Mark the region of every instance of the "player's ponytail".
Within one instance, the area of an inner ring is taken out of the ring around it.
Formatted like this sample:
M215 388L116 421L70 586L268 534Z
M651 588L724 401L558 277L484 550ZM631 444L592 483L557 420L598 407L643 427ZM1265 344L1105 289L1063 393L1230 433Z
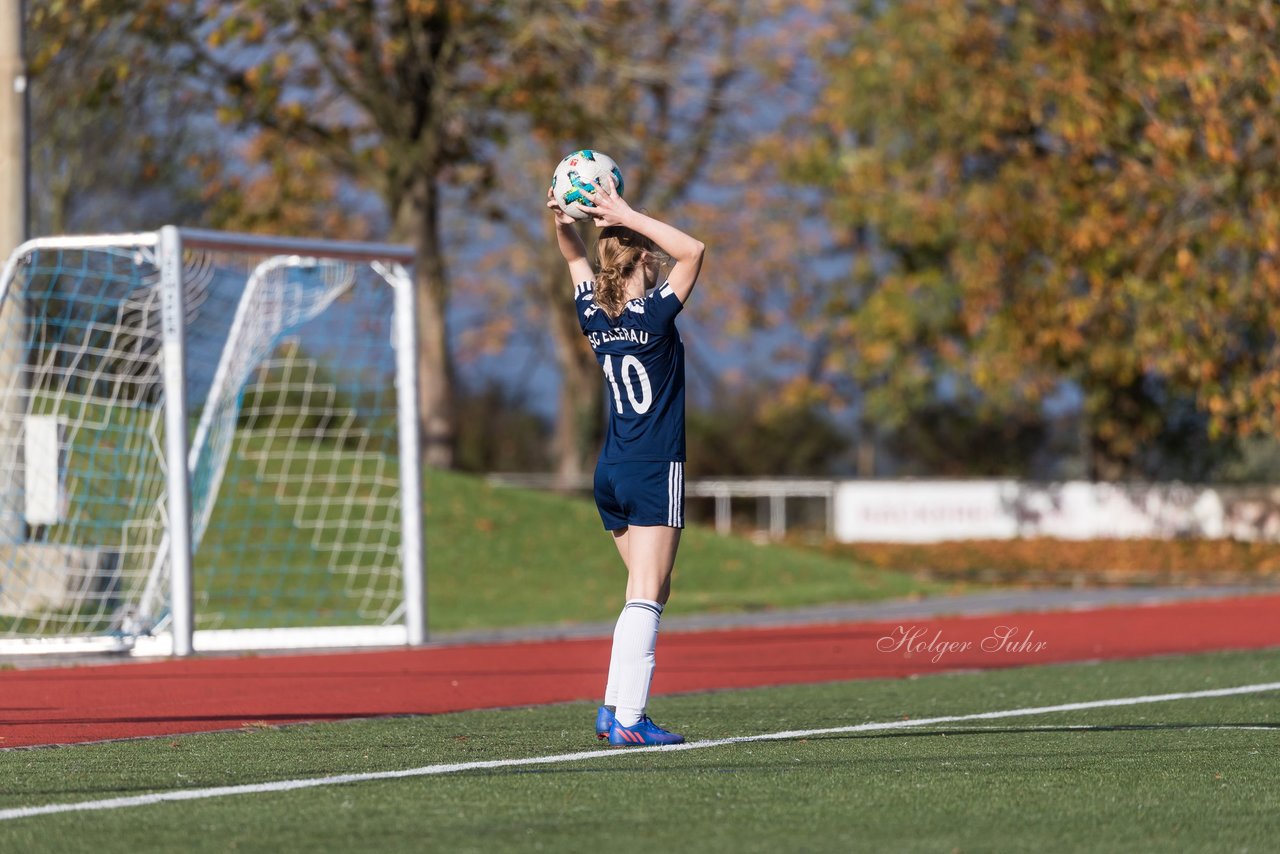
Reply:
M658 252L655 244L649 239L629 229L618 226L609 226L602 230L596 246L597 254L598 272L596 276L595 301L612 317L616 317L621 313L626 301L626 284L634 276L646 253Z

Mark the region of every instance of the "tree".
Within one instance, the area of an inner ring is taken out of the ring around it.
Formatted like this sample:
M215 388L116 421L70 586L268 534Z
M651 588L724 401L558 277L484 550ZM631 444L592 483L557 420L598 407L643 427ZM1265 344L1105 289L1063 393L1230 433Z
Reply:
M900 427L884 438L887 449L902 464L896 474L900 476L962 477L1003 477L1030 478L1037 474L1036 464L1050 443L1050 425L1041 414L1024 410L989 413L980 407L939 401L926 406L923 410L911 412Z
M746 476L750 477L787 476L831 477L836 475L841 458L849 447L848 436L830 418L825 410L817 405L781 404L763 389L753 388L726 394L711 408L691 408L688 417L689 477Z
M690 188L704 175L710 151L722 131L727 91L739 71L732 58L744 17L742 0L716 0L710 3L662 2L627 2L585 4L575 15L546 14L526 22L527 37L512 54L525 84L510 94L511 119L524 133L511 134L520 143L508 148L520 170L535 177L530 196L544 190L556 161L576 147L594 147L610 153L623 165L627 195L633 206L649 206L665 216L688 197ZM602 436L598 364L582 336L571 302L563 264L549 235L549 218L523 215L505 223L530 262L524 269L532 300L522 302L521 311L542 321L551 334L560 383L553 448L557 472L568 484L583 476ZM595 229L588 225L582 231L590 246L594 243Z
M482 387L473 389L462 383L459 396L460 422L469 425L459 438L458 465L459 470L481 474L496 472L525 472L543 470L547 464L549 424L528 406L519 389L512 389L491 378Z
M552 165L568 150L586 144L608 149L625 161L632 201L693 224L715 245L733 248L712 260L719 285L702 293L689 319L733 336L784 322L792 294L777 285L797 276L792 252L803 229L773 171L774 160L748 142L779 131L780 102L761 95L784 87L789 14L805 14L811 3L667 0L661 3L511 0L485 4L415 0L354 0L347 2L99 0L92 13L147 38L156 62L137 78L167 85L224 120L216 135L223 160L200 161L207 224L244 229L360 236L378 233L381 218L395 239L412 240L419 248L425 427L430 460L448 463L456 424L447 314L459 275L468 294L483 294L495 340L511 327L510 305L550 330L562 384L555 442L559 471L580 474L600 435L599 372L564 298L563 271L541 218L541 196ZM346 203L362 192L377 195L383 212ZM502 252L477 251L499 238L508 238ZM751 207L772 205L764 220Z
M415 273L419 290L420 365L424 459L430 466L451 466L456 438L454 379L447 314L451 290L450 249L444 239L445 196L448 186L465 185L474 197L491 185L491 153L502 132L494 112L497 95L515 83L501 74L509 67L502 60L522 19L535 4L513 0L480 4L459 0L359 0L298 3L290 0L239 0L235 2L135 0L144 31L172 51L179 72L218 109L220 118L246 135L266 138L259 151L304 169L303 156L317 158L316 173L329 172L377 194L384 203L392 239L411 242L417 249Z
M781 136L787 75L777 65L783 40L795 31L783 25L796 4L668 0L661 2L586 3L573 15L548 12L531 17L509 55L522 83L505 102L513 125L501 184L532 205L500 223L511 245L478 271L481 280L501 280L503 291L491 295L491 304L533 319L551 333L555 363L561 378L554 441L556 471L569 483L583 476L602 436L599 366L583 338L571 304L563 263L549 234L549 218L536 216L553 166L567 152L583 146L602 149L621 162L629 201L693 230L712 247L703 287L682 320L690 353L718 337L746 335L791 313L778 302L795 298L801 289L778 287L797 275L796 252L804 249L803 224L794 214L795 200L773 167L773 152L756 142ZM586 224L582 232L590 245L596 230ZM505 323L505 312L494 312L497 324Z
M92 5L53 0L28 5L26 27L30 115L31 231L38 234L149 228L166 221L190 222L202 215L203 161L209 153L207 135L197 131L190 106L172 79L148 73L164 59L130 24L117 2Z
M844 227L864 258L830 324L840 334L831 367L854 375L867 387L870 410L890 420L937 397L941 384L994 407L1034 405L1066 382L1080 388L1093 477L1142 475L1149 446L1181 437L1187 407L1201 415L1205 445L1280 429L1280 368L1274 332L1280 319L1280 175L1276 9L1272 5L1232 0L1207 6L1190 0L1076 0L1014 4L997 0L907 0L894 4L864 3L847 18L825 61L829 81L814 125L819 134L796 163L801 179L827 188L830 215Z

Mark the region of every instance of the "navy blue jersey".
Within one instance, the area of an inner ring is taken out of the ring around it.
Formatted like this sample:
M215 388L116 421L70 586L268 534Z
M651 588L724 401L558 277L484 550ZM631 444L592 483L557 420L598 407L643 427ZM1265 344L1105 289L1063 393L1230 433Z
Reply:
M582 328L603 370L609 416L605 442L600 457L601 461L685 461L684 350L674 320L684 306L667 283L647 296L627 302L618 318L612 318L594 302L594 282L582 282L576 289L576 306Z

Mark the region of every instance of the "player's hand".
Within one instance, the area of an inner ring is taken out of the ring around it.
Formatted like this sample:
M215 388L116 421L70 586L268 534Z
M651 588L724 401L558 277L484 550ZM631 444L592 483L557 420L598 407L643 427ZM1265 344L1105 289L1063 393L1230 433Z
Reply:
M610 177L595 193L585 193L596 207L584 209L590 216L597 227L603 227L621 225L624 218L632 212L632 208L616 191L616 186Z
M572 224L577 221L565 212L557 200L556 200L551 188L548 188L547 193L548 200L546 206L553 212L555 220L557 224L566 225Z

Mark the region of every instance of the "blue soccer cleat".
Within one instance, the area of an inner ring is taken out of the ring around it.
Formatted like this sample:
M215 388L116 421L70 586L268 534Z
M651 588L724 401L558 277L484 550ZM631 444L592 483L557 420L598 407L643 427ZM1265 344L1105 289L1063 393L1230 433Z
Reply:
M603 705L599 707L595 724L597 738L603 740L608 738L609 732L615 721L615 716L614 711L609 707Z
M615 720L607 735L610 744L616 746L664 745L683 743L685 739L682 735L666 731L657 725L646 714L634 726L624 727Z

